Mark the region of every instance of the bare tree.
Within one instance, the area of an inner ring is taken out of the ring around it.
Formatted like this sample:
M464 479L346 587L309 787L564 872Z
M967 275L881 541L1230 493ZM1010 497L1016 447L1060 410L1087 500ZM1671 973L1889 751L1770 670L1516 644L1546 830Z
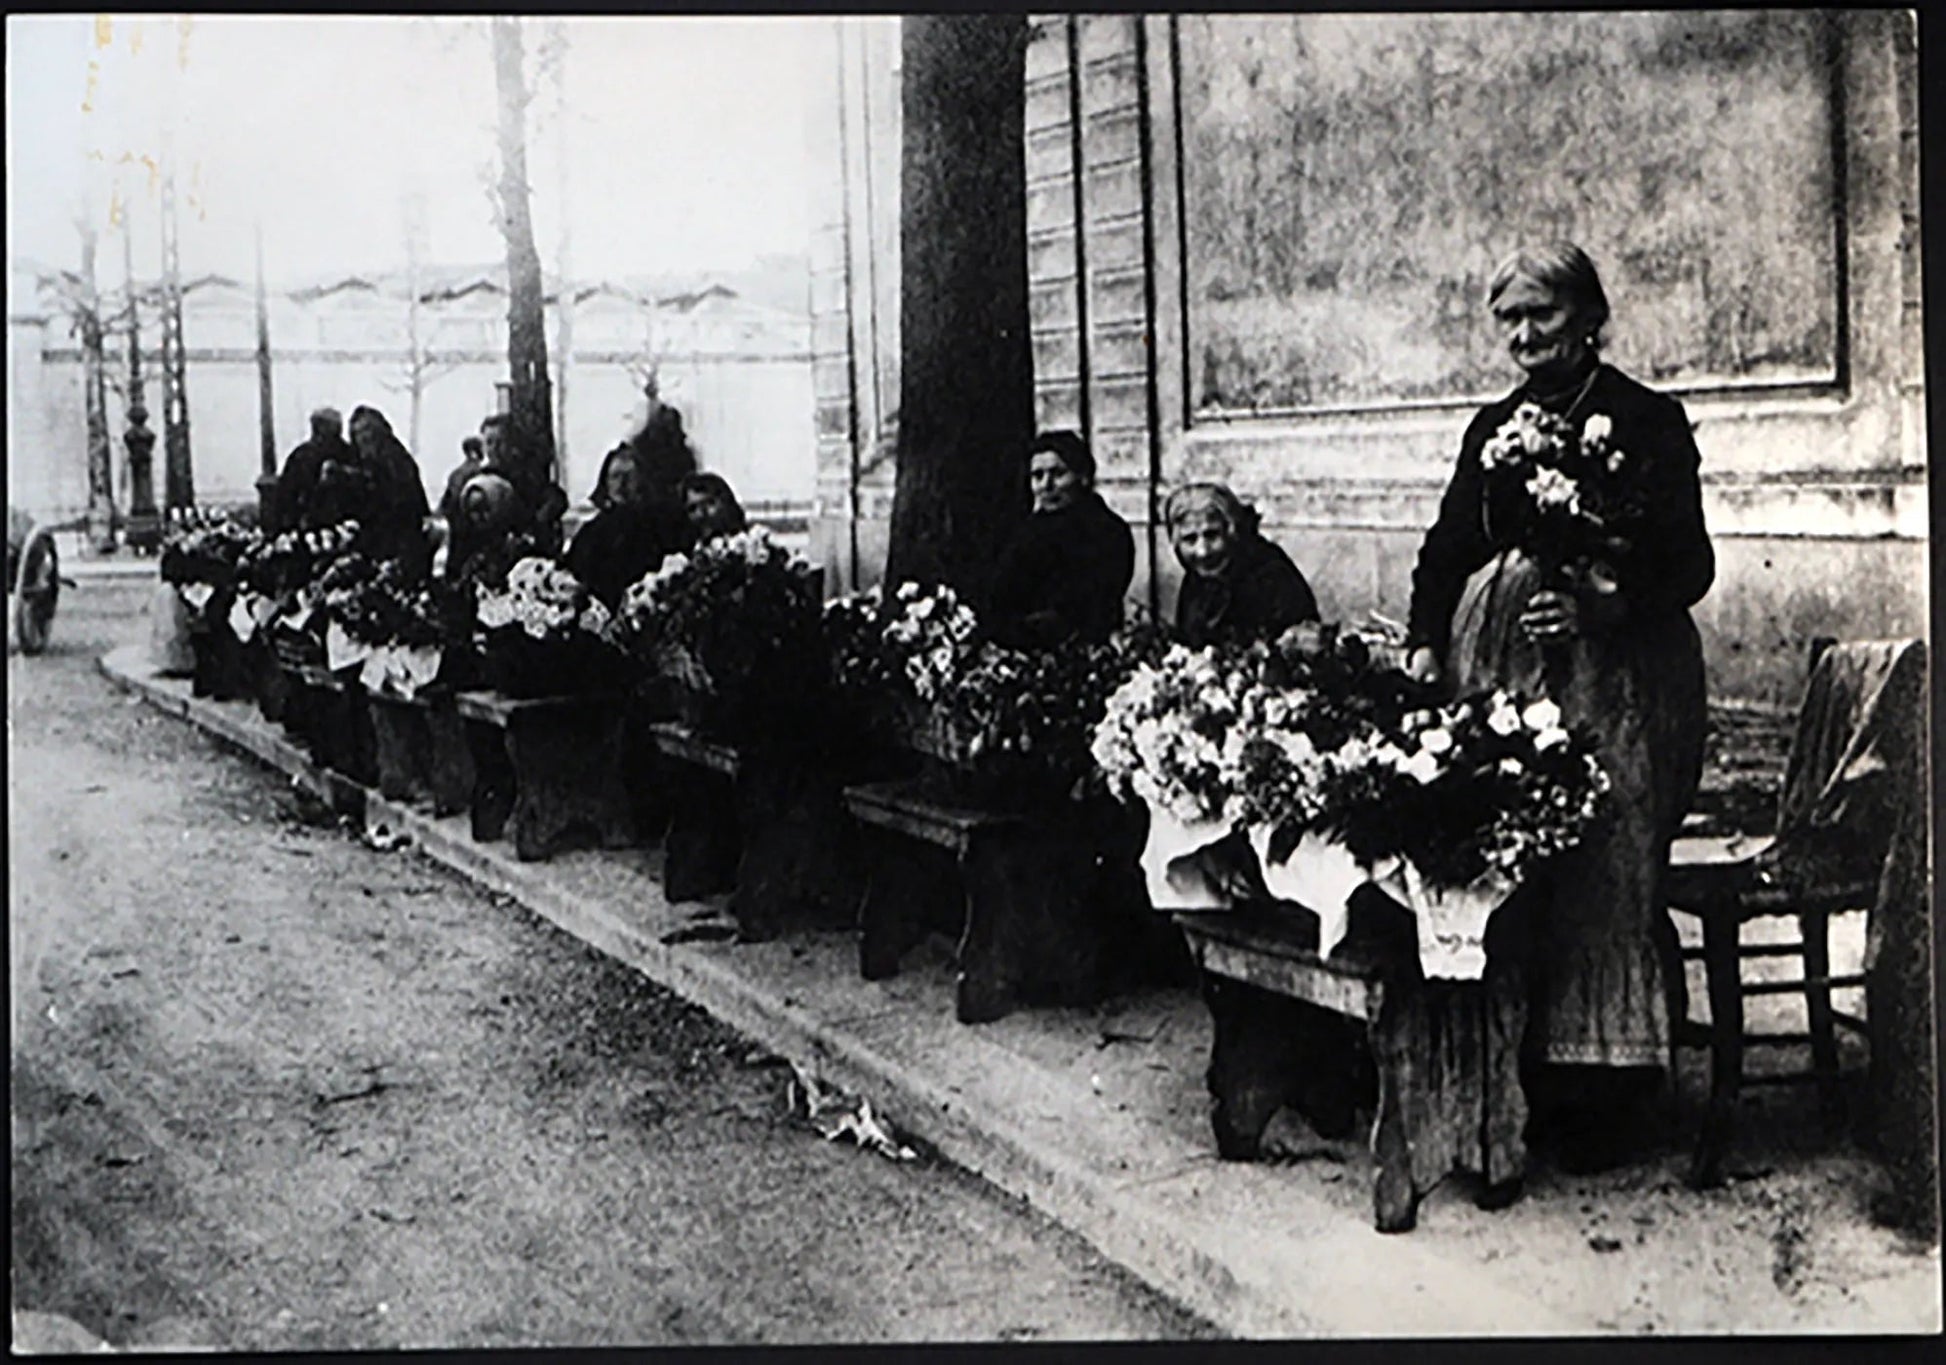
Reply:
M74 313L84 359L84 402L87 436L88 532L92 546L102 552L113 548L115 527L110 435L108 427L102 309L96 275L97 233L91 218L85 214L78 220L82 259L80 294Z
M527 164L526 113L530 97L525 71L521 19L502 15L491 19L499 119L500 175L496 208L507 251L509 286L509 350L512 415L521 446L536 473L557 475L545 328L543 276L532 225Z

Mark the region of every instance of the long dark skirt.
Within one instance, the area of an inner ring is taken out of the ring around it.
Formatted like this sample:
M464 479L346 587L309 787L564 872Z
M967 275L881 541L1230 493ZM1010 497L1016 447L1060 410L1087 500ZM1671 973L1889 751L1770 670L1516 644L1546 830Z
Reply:
M1521 633L1516 620L1542 584L1539 568L1519 553L1509 550L1472 577L1455 614L1450 672L1461 691L1498 685L1553 696L1568 724L1593 734L1614 788L1607 816L1580 849L1556 865L1547 887L1536 888L1529 970L1535 989L1527 1044L1534 1060L1568 1065L1661 1066L1668 1060L1673 1002L1681 988L1674 933L1661 890L1671 841L1694 796L1702 767L1706 720L1704 671L1699 637L1687 611L1629 622L1613 632L1541 649Z

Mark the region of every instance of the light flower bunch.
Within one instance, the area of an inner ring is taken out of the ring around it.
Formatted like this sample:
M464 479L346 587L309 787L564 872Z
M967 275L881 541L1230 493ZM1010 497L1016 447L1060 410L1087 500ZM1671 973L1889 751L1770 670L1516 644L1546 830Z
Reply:
M1254 682L1246 653L1235 650L1174 645L1158 661L1141 663L1107 699L1102 719L1095 727L1089 752L1114 794L1138 797L1184 823L1233 822L1242 816L1240 784L1245 765L1245 750L1253 736L1245 711Z
M363 532L359 521L349 519L330 527L304 530L289 530L268 539L258 539L240 557L237 568L238 580L248 591L275 598L309 590L335 559L353 549Z
M483 632L515 627L532 639L562 638L576 631L596 636L605 636L610 626L609 612L570 571L547 559L531 555L512 566L504 589L481 588L476 605L476 622Z
M221 588L234 583L242 561L262 543L262 536L255 528L246 526L226 516L212 513L174 528L162 547L159 569L162 580L180 586L199 583Z
M982 639L979 623L974 611L947 585L939 584L926 588L909 581L900 584L894 594L891 613L884 630L885 643L900 663L913 692L924 701L940 699L979 655Z
M641 658L665 658L671 650L688 654L716 684L741 683L760 671L783 670L776 684L797 689L809 681L803 674L817 656L818 584L816 568L773 539L765 527L753 527L747 531L709 538L687 555L674 554L626 591L618 613L614 635Z
M1522 545L1555 569L1583 569L1628 549L1634 522L1642 511L1639 491L1632 486L1633 461L1614 441L1613 419L1599 412L1586 417L1579 427L1531 402L1523 402L1482 447L1481 466L1491 484L1515 492L1526 513L1519 535Z

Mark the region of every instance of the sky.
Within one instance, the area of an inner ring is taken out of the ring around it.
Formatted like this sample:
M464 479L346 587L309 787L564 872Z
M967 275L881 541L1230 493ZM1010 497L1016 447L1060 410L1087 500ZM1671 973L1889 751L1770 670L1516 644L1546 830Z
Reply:
M174 152L183 271L252 277L257 222L261 221L269 279L281 283L404 266L408 199L422 204L425 260L473 264L505 257L484 187L497 168L492 54L485 20L374 17L82 16L7 17L9 253L48 265L76 267L83 216L107 234L127 215L139 274L152 273L159 259L156 166ZM830 18L716 17L563 20L565 110L552 86L542 82L530 111L530 163L537 245L548 268L557 266L565 224L577 277L737 268L766 253L804 253L809 238L805 146L806 105L835 69ZM113 285L121 275L120 236L103 236L102 284ZM530 71L543 34L540 20L525 23Z

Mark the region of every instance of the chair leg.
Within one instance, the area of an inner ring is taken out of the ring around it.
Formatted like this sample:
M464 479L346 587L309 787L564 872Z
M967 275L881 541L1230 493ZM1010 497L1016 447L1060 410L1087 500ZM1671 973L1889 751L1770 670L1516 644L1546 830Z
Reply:
M1707 1188L1720 1183L1722 1160L1730 1139L1741 1081L1744 1018L1739 948L1740 928L1732 907L1713 907L1702 919L1711 1037L1711 1084L1708 1105L1688 1182L1695 1188Z
M1836 1133L1843 1124L1843 1110L1830 980L1829 913L1811 912L1799 915L1803 954L1808 1027L1821 1114L1828 1136Z

